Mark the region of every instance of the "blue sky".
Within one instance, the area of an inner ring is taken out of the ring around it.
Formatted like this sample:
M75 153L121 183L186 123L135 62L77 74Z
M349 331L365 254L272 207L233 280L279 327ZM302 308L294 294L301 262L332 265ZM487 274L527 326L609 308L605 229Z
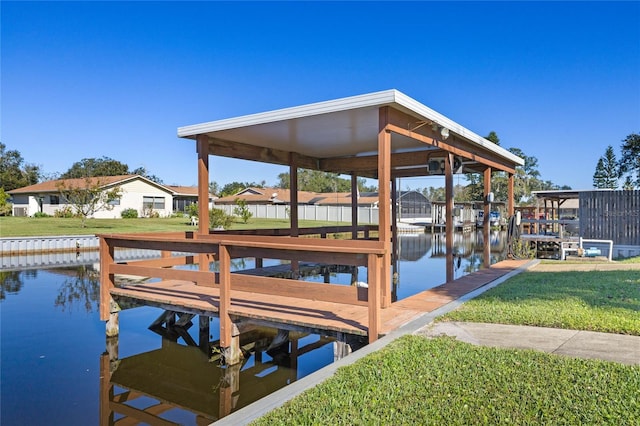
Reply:
M191 185L197 182L195 142L176 137L177 127L236 116L395 88L479 134L496 131L504 148L517 147L538 159L542 179L577 189L591 188L595 165L610 144L618 156L622 138L640 131L640 2L252 2L1 2L1 141L10 149L18 149L27 163L39 164L46 173L62 173L80 159L106 156L135 167L143 166L169 184ZM283 167L211 157L211 178L222 185L232 181L263 181L274 185ZM403 183L402 187L440 186L427 178Z

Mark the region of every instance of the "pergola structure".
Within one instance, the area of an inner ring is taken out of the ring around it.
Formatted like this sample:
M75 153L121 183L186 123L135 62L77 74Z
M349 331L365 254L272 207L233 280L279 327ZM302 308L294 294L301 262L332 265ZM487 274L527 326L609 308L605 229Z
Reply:
M397 90L387 90L378 92L182 127L178 129L178 136L196 140L198 159L198 176L200 216L199 233L209 233L207 202L210 171L208 157L213 155L289 166L291 195L291 235L296 237L298 228L297 205L297 169L302 168L351 175L352 193L356 193L357 177L376 178L379 183L379 239L384 245L387 253L382 277L388 277L392 239L395 228L396 178L443 174L445 178L446 206L447 218L453 218L453 173L483 173L485 198L484 213L485 221L489 218L492 171L500 171L508 173L508 189L507 212L509 216L514 212L513 192L515 168L525 161L508 151L476 134ZM453 243L453 220L448 220L446 230L446 244L452 254ZM352 200L352 226L357 226L357 199ZM453 280L453 258L447 264L447 281ZM485 244L484 263L489 266L489 246ZM485 241L488 241L489 226L485 226Z

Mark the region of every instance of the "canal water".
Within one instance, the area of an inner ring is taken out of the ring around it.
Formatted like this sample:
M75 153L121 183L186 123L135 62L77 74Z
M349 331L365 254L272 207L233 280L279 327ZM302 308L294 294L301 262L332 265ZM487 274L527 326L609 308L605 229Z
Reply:
M248 356L242 364L231 367L221 366L214 349L199 347L199 317L172 328L150 330L149 326L164 312L157 308L141 307L122 311L120 315L120 335L117 340L105 340L105 323L99 320L99 277L91 254L80 253L72 266L30 268L26 266L18 270L0 270L0 425L72 425L113 424L127 416L136 417L146 424L173 424L198 425L211 423L339 359L348 352L344 345L325 337L291 332L285 337L270 329L254 329L242 335L241 343ZM405 234L399 236L399 261L395 268L399 278L395 290L398 300L445 282L444 234ZM481 268L482 262L482 236L481 232L455 235L455 279ZM504 233L493 233L491 239L493 263L504 258ZM212 319L208 339L214 343L218 338L217 319ZM78 265L85 254L90 261L86 264Z

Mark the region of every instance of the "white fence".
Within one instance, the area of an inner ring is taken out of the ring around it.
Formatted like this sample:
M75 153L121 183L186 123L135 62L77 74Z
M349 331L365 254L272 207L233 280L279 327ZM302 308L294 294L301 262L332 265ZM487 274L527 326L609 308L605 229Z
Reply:
M351 206L302 205L298 205L298 216L299 220L312 220L332 222L351 222ZM248 210L252 213L252 217L258 218L279 219L288 219L290 212L290 206L284 205L279 205L270 204L266 205L247 205ZM358 207L358 224L378 224L378 209L370 207ZM236 205L214 205L213 207L223 210L228 214L233 215Z

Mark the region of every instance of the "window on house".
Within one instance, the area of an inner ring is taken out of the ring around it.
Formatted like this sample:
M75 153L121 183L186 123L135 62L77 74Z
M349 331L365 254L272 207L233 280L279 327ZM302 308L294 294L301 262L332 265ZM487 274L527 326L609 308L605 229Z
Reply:
M120 199L118 198L118 199L111 200L108 204L112 206L119 206L120 204Z
M144 198L143 196L143 209L163 210L165 207L165 198L163 197L149 197L145 196Z
M59 196L57 195L50 195L50 204L53 205L58 205L60 204L59 200Z

